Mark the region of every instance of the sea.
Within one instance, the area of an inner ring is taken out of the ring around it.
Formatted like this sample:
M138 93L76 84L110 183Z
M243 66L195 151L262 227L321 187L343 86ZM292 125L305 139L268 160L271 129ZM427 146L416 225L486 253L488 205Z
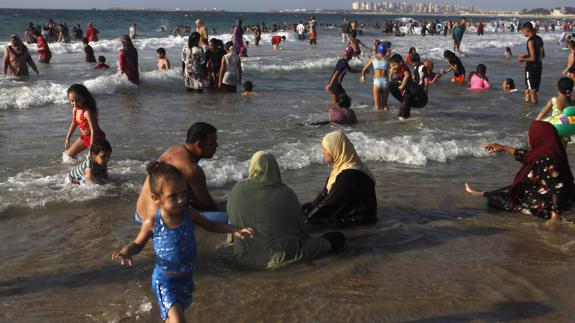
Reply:
M568 57L558 44L560 32L541 32L546 51L539 105L523 104L524 66L515 60L502 57L506 46L516 55L526 54L526 39L521 33L495 32L491 23L505 18L467 17L487 22L486 35L478 37L472 27L464 35L460 57L468 73L483 62L494 89L475 93L444 78L430 88L428 106L414 110L408 122L397 121L398 102L389 97L391 112L373 111L371 75L361 84L358 75L349 73L343 80L359 122L349 127L314 126L310 123L326 120L331 96L324 90L334 66L345 47L336 27L343 21L344 14L314 14L319 24L317 46L311 46L289 30L277 33L286 36L282 51L272 51L270 32L263 35L261 47L254 47L251 33L244 36L250 41L247 58L241 58L245 79L253 82L256 96L185 92L181 69L181 52L188 39L169 35L175 25L192 25L201 17L212 36L228 41L236 17L246 25L295 23L308 19L311 13L272 13L34 10L0 9L0 56L5 51L11 33L22 35L28 22L42 24L50 18L71 26L92 22L100 32L100 41L92 45L97 56L105 56L111 70L97 71L85 61L81 43L49 44L54 56L50 65L39 65L40 75L21 80L0 76L0 322L161 322L150 284L154 260L151 242L130 269L111 260L111 253L132 240L140 229L133 221L135 203L145 176L145 166L171 145L183 145L188 127L201 120L218 128L219 147L213 159L201 161L212 196L223 207L233 184L246 176L249 157L258 150L268 150L277 157L284 181L294 189L302 203L311 201L321 190L331 169L321 160L321 137L334 130L345 131L377 180L378 222L375 226L344 229L348 241L343 253L273 271L250 271L236 267L222 243L226 237L196 229L199 252L195 276L194 304L186 311L187 320L198 322L463 322L506 321L567 322L575 318L575 230L567 223L555 229L535 217L489 210L484 200L465 195L464 181L486 191L510 185L520 165L512 157L486 154L481 145L494 142L525 148L527 129L554 91ZM96 96L100 124L113 148L108 184L78 186L64 183L72 164L63 162L64 140L73 113L65 91L73 83L82 83ZM393 51L404 55L414 46L423 58L434 61L436 71L446 67L441 54L451 47L450 36L395 36L366 27L359 39L370 47L375 39L391 41ZM141 85L136 87L117 74L116 66L121 37L132 23L136 23L139 36L134 42L139 54ZM164 47L174 67L169 71L156 71L155 49ZM350 15L350 19L367 24L406 17L402 16ZM504 78L513 78L520 91L507 94L500 89ZM353 67L363 67L369 57L351 60ZM35 45L28 45L34 59L38 59ZM567 149L573 161L575 148L570 144ZM320 235L323 230L313 229L310 235ZM415 20L437 18L409 16Z

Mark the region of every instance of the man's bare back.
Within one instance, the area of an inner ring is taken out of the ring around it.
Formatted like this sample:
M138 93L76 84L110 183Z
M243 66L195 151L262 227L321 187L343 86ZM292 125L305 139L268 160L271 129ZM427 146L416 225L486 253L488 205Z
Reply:
M175 167L182 173L190 189L190 204L195 208L201 211L217 211L218 209L208 191L205 174L202 168L198 165L198 161L202 158L211 158L215 152L217 145L217 135L213 131L203 143L199 141L189 144L173 146L167 149L158 159ZM151 197L151 193L147 175L137 202L136 211L141 220L145 220L155 215L157 208Z

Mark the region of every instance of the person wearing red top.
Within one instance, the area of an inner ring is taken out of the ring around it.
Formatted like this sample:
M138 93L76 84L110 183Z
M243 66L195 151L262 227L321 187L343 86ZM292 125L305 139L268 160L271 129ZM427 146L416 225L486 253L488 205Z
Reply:
M87 27L86 34L86 36L90 42L97 42L98 40L98 35L99 31L95 28L94 27L92 23L89 23Z
M65 141L66 155L71 158L75 158L78 153L90 147L92 142L96 139L105 139L106 135L100 128L98 122L98 112L95 99L86 87L80 84L74 84L67 91L68 97L73 107L73 117ZM75 141L73 145L70 144L70 138L77 127L80 127L81 136Z
M282 41L286 39L286 36L285 36L276 35L271 38L271 42L273 47L273 50L280 50L281 48L279 46Z
M37 45L39 56L39 62L42 63L49 64L52 57L52 55L48 45L46 41L39 31L37 29L34 33L35 36L37 41Z

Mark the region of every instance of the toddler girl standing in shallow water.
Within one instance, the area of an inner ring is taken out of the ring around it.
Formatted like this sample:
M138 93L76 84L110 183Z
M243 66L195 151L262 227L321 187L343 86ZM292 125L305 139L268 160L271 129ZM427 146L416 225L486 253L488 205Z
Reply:
M156 260L152 278L152 287L158 303L162 319L168 322L185 322L184 310L192 304L192 294L194 290L193 273L197 251L194 230L195 224L209 231L219 233L233 233L237 238L242 239L246 236L252 236L253 232L252 228L240 228L227 224L212 222L206 219L194 210L190 211L188 206L189 196L189 188L180 171L167 163L154 161L148 167L149 182L152 198L157 207L157 215L144 221L135 240L131 243L112 255L112 259L120 261L122 265L126 263L131 266L133 262L131 257L141 252L148 240L152 238Z
M73 119L70 125L65 141L65 148L64 159L71 158L75 158L77 154L85 149L90 148L91 143L96 139L105 139L105 134L100 128L98 122L98 112L96 102L92 95L84 85L78 84L74 84L67 91L68 97L73 107ZM81 133L79 138L71 145L70 142L71 137L77 127L79 127Z

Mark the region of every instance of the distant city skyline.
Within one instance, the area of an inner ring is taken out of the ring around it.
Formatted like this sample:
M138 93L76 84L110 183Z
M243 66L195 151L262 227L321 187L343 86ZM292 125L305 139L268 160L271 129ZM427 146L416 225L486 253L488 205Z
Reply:
M344 0L300 0L280 1L242 0L199 0L195 1L183 0L141 0L137 1L129 0L102 0L95 2L72 0L52 0L48 1L26 0L1 0L0 8L53 9L88 9L95 8L102 9L115 7L132 8L171 8L192 9L217 8L229 11L266 11L274 9L351 9L352 1ZM470 5L474 5L478 8L483 9L506 10L520 11L524 8L550 8L568 6L575 6L575 2L571 0L548 0L544 1L538 0L508 1L492 0L446 0L442 1L431 1L435 3ZM423 1L413 0L406 3L415 3Z

